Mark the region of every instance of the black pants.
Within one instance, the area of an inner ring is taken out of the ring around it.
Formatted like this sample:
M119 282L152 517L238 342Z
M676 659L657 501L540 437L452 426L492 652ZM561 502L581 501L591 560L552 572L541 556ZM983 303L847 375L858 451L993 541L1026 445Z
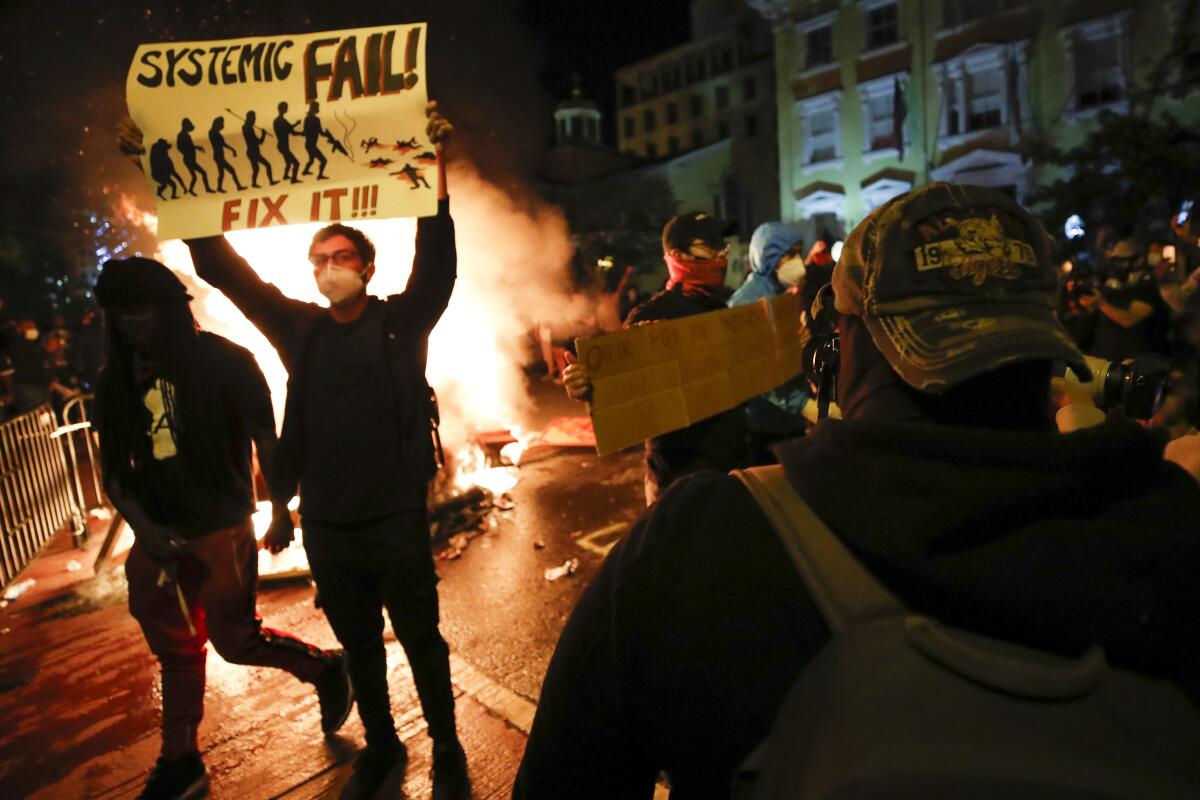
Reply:
M431 737L435 742L454 740L456 733L447 646L438 629L438 602L427 519L424 510L415 510L361 523L346 525L303 519L304 544L324 609L334 633L344 647L368 744L381 744L396 737L388 693L382 609L386 608L397 638L406 654Z

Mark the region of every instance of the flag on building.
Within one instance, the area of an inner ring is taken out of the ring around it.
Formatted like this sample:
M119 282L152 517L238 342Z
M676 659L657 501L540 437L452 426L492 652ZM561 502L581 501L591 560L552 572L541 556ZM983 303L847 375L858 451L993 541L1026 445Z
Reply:
M893 107L893 137L898 153L898 160L902 161L904 157L904 141L903 132L907 109L902 87L897 76L894 80Z

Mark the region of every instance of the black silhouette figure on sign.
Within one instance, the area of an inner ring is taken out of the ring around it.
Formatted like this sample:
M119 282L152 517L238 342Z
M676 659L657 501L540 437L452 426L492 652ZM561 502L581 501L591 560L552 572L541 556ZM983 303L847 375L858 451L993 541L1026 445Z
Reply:
M378 157L369 161L369 166L373 168L382 167L394 163L393 159Z
M298 175L299 167L299 161L291 152L289 141L289 137L299 135L295 123L288 121L285 116L289 105L285 102L279 102L278 107L278 115L274 121L274 131L277 142L277 147L285 162L285 167L283 175L283 179L289 180L293 183L299 183Z
M308 112L303 122L303 134L305 141L305 148L309 157L302 174L309 175L314 161L319 162L317 180L327 179L324 173L327 160L323 153L318 148L318 140L322 135L331 136L321 125L317 112L319 111L319 104L314 101L310 103Z
M196 128L189 118L183 118L181 128L176 140L176 145L190 176L190 183L186 190L188 194L195 196L194 189L198 172L202 178L205 191L210 193L214 190L210 187L208 175L206 171L197 164L196 152L203 152L204 148L194 144L190 133Z
M260 147L268 135L266 131L257 127L256 122L256 112L250 109L245 116L242 131L245 143L247 157L250 162L252 170L251 187L260 188L257 181L260 166L265 167L269 183L273 186L279 183L273 177L272 169L270 163L262 156Z
M423 186L426 188L431 188L429 184L423 176L422 173L411 164L407 164L404 168L396 172L390 174L396 176L402 176L408 178L413 184L410 188L415 190Z
M218 168L216 192L224 194L223 183L226 171L232 176L235 185L239 191L244 190L233 168L228 162L225 156L226 149L235 157L237 156L236 150L225 143L222 131L224 127L224 120L223 116L216 116L209 131L209 138L212 149L212 156Z
M169 186L172 192L171 199L175 199L179 196L175 185L178 181L179 188L183 188L183 180L177 172L168 152L171 146L165 139L160 138L150 147L149 158L151 177L159 184L156 194L161 199L167 199L164 195L164 190Z
M369 137L371 138L362 140L360 144L365 153L369 153L373 149L381 146L377 137Z
M418 144L415 137L404 140L397 139L395 143L394 149L402 152L417 148Z
M433 163L437 161L437 157L435 153L431 152L426 152L415 156L415 160Z

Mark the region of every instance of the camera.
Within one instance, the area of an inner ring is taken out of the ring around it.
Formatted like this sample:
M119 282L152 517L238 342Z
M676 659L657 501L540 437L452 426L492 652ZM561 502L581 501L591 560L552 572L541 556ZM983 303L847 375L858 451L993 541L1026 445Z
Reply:
M1146 354L1118 363L1092 356L1084 357L1093 374L1092 381L1083 381L1070 369L1066 369L1065 378L1089 391L1096 406L1103 410L1117 409L1126 417L1141 420L1149 420L1159 410L1170 387L1171 364L1159 356Z

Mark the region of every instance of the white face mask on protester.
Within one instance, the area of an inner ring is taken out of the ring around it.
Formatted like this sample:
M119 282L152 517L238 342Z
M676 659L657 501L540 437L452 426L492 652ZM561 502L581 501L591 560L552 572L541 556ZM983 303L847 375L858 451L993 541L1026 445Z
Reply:
M355 299L366 287L361 273L331 266L321 271L316 279L320 293L329 300L331 306L339 306Z
M39 331L35 328L29 328L24 331L24 335L25 339L32 342L37 340L39 336Z
M787 286L797 286L803 281L806 275L806 270L803 259L799 256L784 259L777 267L777 275L779 282Z

